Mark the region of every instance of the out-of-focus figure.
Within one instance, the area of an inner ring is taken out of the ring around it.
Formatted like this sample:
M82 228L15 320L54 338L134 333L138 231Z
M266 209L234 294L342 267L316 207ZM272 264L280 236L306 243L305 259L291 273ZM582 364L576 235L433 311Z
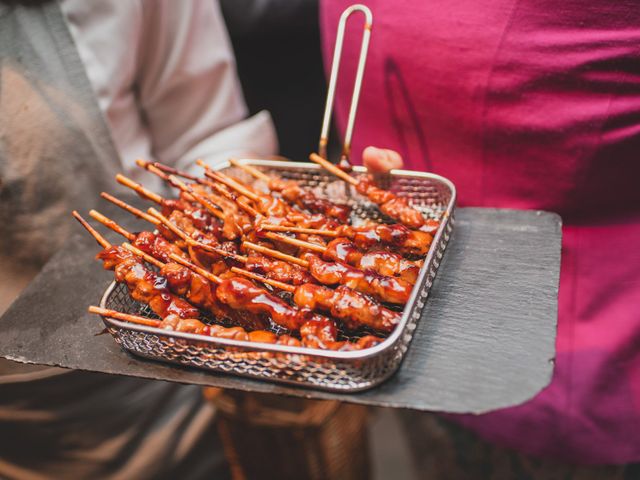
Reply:
M497 444L532 455L581 464L622 464L640 461L640 190L637 183L640 176L640 84L638 80L640 10L635 2L569 1L561 3L500 0L488 2L425 2L410 0L389 2L367 1L376 18L353 146L355 160L371 142L400 152L407 168L432 171L450 178L457 186L460 205L550 210L561 214L564 222L555 372L550 386L525 404L480 416L456 417L457 421ZM499 450L477 446L485 455L474 455L470 442L458 442L466 447L457 451L455 438L434 462L428 454L438 442L419 442L422 434L445 439L445 425L407 413L406 422L423 472L431 472L436 478L477 478L445 475L437 469L444 451L460 460L464 470L478 472L479 478L492 478L493 472L509 472L509 453L501 468L492 471L491 458ZM350 1L324 1L321 6L324 51L330 59L338 16ZM527 466L513 472L513 478L544 478L570 470L521 456L510 464ZM398 165L399 155L367 149L364 160L378 171ZM344 123L350 90L339 86L336 104L339 123ZM354 65L358 47L345 42L345 63ZM534 293L531 304L522 306L524 312L536 308ZM623 476L623 468L602 474Z
M248 118L227 33L216 1L173 2L169 0L122 2L114 0L65 0L32 2L0 2L0 293L0 313L66 239L75 226L69 212L76 207L85 210L94 205L103 189L115 190L114 174L119 170L140 179L144 172L133 168L136 158L153 159L188 170L197 158L214 161L249 152L265 155L277 153L277 140L268 112ZM199 388L22 365L2 360L0 372L0 478L200 478L221 473L222 458L211 430L213 408L203 402ZM161 186L151 174L143 179L146 185Z

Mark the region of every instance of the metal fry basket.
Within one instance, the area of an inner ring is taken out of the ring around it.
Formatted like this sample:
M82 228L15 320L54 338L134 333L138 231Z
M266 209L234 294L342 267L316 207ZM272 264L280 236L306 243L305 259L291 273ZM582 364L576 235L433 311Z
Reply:
M379 384L397 370L408 348L442 259L453 228L456 193L454 185L448 180L435 174L397 170L383 178L383 186L397 194L409 198L412 204L429 217L442 220L398 326L384 341L374 347L358 351L332 351L223 339L200 335L169 331L120 321L102 316L107 329L122 348L131 353L146 358L225 373L311 387L317 389L343 392L364 390ZM308 187L313 188L316 194L352 205L352 222L357 223L364 220L386 221L376 206L334 177L314 164L265 160L243 159L242 163L253 165L268 173L295 180ZM126 286L114 282L107 288L99 306L132 314L154 315L146 307L130 298ZM247 181L252 181L245 173L224 162L214 167ZM354 173L366 171L361 167L354 167Z

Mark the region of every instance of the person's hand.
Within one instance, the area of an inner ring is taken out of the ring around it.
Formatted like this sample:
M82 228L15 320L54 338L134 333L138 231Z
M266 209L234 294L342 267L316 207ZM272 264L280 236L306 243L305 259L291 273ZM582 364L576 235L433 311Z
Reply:
M380 174L387 173L393 169L398 169L403 167L403 161L401 155L396 151L388 149L382 149L371 146L364 148L363 155L363 164L372 174Z

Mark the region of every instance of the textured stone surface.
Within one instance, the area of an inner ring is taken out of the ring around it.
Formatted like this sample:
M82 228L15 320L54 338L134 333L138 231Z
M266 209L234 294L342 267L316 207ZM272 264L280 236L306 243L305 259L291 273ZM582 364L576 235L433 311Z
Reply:
M353 394L332 394L167 365L134 357L121 350L108 334L101 335L102 322L85 311L88 304L97 304L112 278L93 258L100 248L81 231L45 267L41 273L0 320L0 356L21 362L246 390L321 398L330 398L372 405L450 412L480 412L518 404L532 397L548 384L552 375L557 316L557 295L560 261L561 224L558 215L543 212L466 208L457 210L455 230L411 346L399 371L385 383L369 391ZM142 223L128 218L125 224L142 228ZM113 213L114 218L126 219L125 215ZM115 211L105 206L103 210L107 214Z

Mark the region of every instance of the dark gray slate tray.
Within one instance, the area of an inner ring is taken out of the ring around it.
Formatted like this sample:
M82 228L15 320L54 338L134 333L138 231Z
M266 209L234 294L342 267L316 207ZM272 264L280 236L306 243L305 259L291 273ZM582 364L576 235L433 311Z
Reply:
M112 279L112 273L104 271L93 258L100 248L79 230L66 247L55 256L0 320L0 356L19 362L50 365L76 369L251 391L340 400L371 405L434 411L478 413L519 404L531 398L548 384L552 376L557 317L557 294L560 262L561 220L557 215L543 212L471 208L457 209L454 234L435 282L411 346L399 371L385 383L369 391L353 394L333 394L168 365L131 356L120 349L108 334L98 335L104 327L99 318L85 312L89 304L98 304L103 292ZM101 210L135 229L143 225L105 205Z

